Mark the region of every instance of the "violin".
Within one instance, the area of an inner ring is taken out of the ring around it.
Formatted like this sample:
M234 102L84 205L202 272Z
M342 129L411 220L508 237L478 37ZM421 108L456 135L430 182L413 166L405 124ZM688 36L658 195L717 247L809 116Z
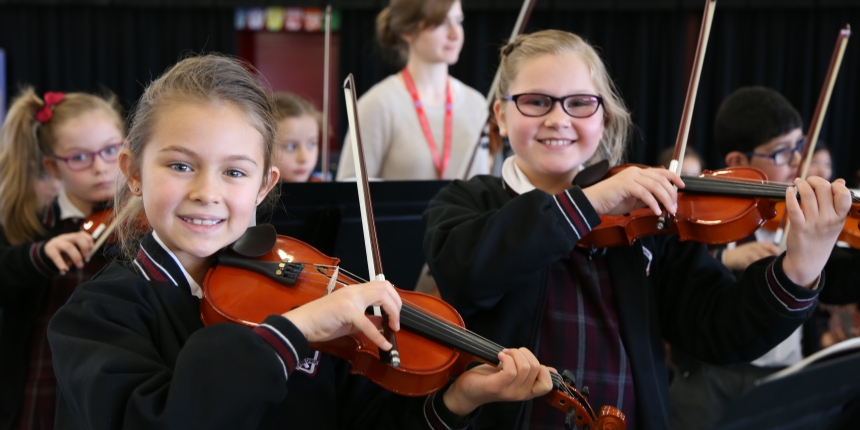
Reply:
M680 234L688 231L677 223L669 223L668 229L665 215L656 216L648 208L642 208L620 216L600 215L601 223L577 242L577 247L592 248L601 248L615 246L628 246L641 237L664 232ZM716 4L716 0L706 0L690 79L686 96L679 129L669 170L680 174L698 86ZM573 182L583 188L600 180L610 177L628 167L649 168L645 166L628 164L609 168L608 160L603 160L578 173ZM686 216L680 218L694 220L688 225L697 226L695 219L700 212L698 208L685 206L679 193L678 198L679 214L684 204ZM760 221L754 211L746 210L752 216L751 220L743 223L744 226ZM772 212L766 207L762 207L761 213L766 217ZM753 176L765 176L761 171L759 175L754 172L739 171ZM759 207L755 201L752 206L741 203L746 209ZM708 237L719 239L721 231ZM685 239L693 237L685 235Z
M81 228L81 230L88 233L96 240L107 230L111 223L113 216L113 208L105 208L100 210L95 211L84 219Z
M216 264L208 271L203 286L204 296L200 310L204 326L226 321L254 327L271 314L280 314L321 297L337 289L364 282L339 269L339 259L326 255L300 240L284 236L277 236L272 225L260 225L249 229L244 236L216 257ZM350 373L363 375L388 391L407 396L420 396L432 393L444 387L450 379L466 371L469 364L476 361L496 365L500 362L496 356L505 348L466 329L461 317L453 307L437 297L417 292L398 290L403 302L400 316L402 329L397 335L401 365L395 367L382 361L377 346L361 332L329 341L311 344L312 348L346 360L350 363ZM597 413L590 406L585 395L575 389L572 374L561 375L552 373L554 390L546 397L550 404L566 413L571 424L583 428L624 430L625 426L624 415L616 408L605 406Z
M95 242L87 258L91 258L105 243L119 243L119 238L115 231L121 221L127 217L124 212L117 217L112 207L108 207L94 212L85 218L81 226L81 230L91 235ZM134 230L142 233L149 230L149 224L142 210L135 221ZM138 208L138 204L127 204L124 211L130 211Z
M648 208L637 209L621 216L601 215L601 224L577 242L577 247L595 247L628 246L641 237L656 234L677 234L681 240L693 240L708 244L723 244L736 241L748 236L777 215L776 202L785 199L786 184L768 183L766 175L761 170L750 167L735 167L714 171L707 171L695 177L682 176L685 186L684 190L679 190L677 198L678 209L676 215L656 215ZM707 0L704 13L694 62L672 160L669 169L680 175L699 80L714 12L716 0ZM607 178L632 165L622 165L608 169L608 161L604 160L579 173L574 183L583 187L597 181L590 178ZM860 218L860 196L852 193L852 205L849 217ZM587 171L588 178L580 181L580 176ZM844 51L844 42L840 47Z
M657 234L677 234L681 240L692 240L708 244L724 244L737 241L751 235L768 220L777 217L779 205L784 209L784 202L780 205L776 202L784 201L785 189L790 185L768 183L766 175L760 170L752 167L735 167L714 171L706 171L695 177L681 177L687 187L678 191L676 214L669 216L658 216L649 208L636 209L625 215L601 215L601 223L579 241L577 247L595 247L628 246L641 237ZM852 204L847 223L856 226L860 215L860 196L852 193ZM608 170L607 178L632 165L621 165Z

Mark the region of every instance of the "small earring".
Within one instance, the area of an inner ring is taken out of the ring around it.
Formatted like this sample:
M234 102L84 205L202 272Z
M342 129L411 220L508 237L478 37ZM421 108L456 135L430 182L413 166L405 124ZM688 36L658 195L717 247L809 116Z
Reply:
M134 192L136 192L136 193L140 191L140 188L139 187L135 187Z

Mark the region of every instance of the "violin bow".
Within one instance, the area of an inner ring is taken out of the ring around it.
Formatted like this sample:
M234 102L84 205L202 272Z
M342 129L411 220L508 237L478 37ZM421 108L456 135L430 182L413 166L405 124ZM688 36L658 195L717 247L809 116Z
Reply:
M846 24L839 32L829 66L808 131L804 148L801 153L803 157L800 165L799 177L805 180L809 169L826 112L848 41L851 33L850 25ZM777 229L774 241L778 243L781 251L785 250L790 223L786 212L784 216L784 227Z
M329 111L329 97L330 48L331 26L331 16L332 10L331 5L327 5L325 11L324 23L325 27L324 46L323 97L322 132L321 149L321 170L323 182L328 182L329 170L329 133L328 129Z
M478 136L474 139L470 157L468 162L463 164L460 173L458 177L464 180L468 180L468 174L472 167L483 136L483 132L489 123L492 107L495 100L495 92L500 76L500 70L501 64L497 69L493 80L486 97L486 106L483 126L478 129ZM517 19L507 43L512 43L518 35L523 34L527 22L533 10L536 0L524 0ZM494 163L499 163L504 154L500 153L495 155L495 159Z
M354 142L353 148L354 162L363 230L369 276L371 280L385 281L383 273L368 182L359 126L356 97L354 90L355 86L353 74L350 73L344 83L344 89L351 141ZM392 364L392 367L399 367L400 359L395 336L393 331L389 326L387 317L379 306L373 306L373 314L382 318L382 327L381 331L388 341L393 345L390 351L379 350L381 361Z
M716 4L716 0L706 0L692 71L685 100L682 116L671 162L668 170L680 175L685 153L691 121L701 73L706 52ZM658 229L663 229L666 225L665 217L661 216L658 220Z

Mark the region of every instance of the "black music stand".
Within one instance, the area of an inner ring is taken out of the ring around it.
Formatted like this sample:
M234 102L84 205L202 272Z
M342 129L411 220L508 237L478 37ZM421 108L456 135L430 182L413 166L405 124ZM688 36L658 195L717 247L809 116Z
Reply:
M807 358L801 366L793 367L764 379L737 403L731 407L716 429L721 430L784 429L823 429L836 430L860 428L860 423L850 418L857 416L860 397L860 342L853 340L849 346L843 345L841 349L833 347Z
M367 280L368 274L357 189L355 182L337 183L283 183L280 190L281 194L280 200L272 215L261 213L258 217L258 223L269 223L274 225L279 234L290 236L304 241L328 255L340 258L342 268ZM421 217L429 202L448 181L384 181L370 183L370 192L374 210L382 264L387 279L400 288L410 290L414 288L425 262L422 246L425 229L424 221Z

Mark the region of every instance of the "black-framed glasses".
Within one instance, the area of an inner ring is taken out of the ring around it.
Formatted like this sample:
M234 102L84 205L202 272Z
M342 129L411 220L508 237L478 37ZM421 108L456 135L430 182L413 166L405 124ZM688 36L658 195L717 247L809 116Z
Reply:
M802 151L805 143L805 139L801 139L794 148L786 148L778 150L768 154L763 153L749 152L744 153L749 157L756 156L765 158L769 158L778 166L784 165L790 163L795 153L800 154Z
M530 117L539 117L548 114L551 110L555 102L561 103L562 109L570 116L576 118L586 118L595 114L603 103L603 98L597 95L581 94L577 94L560 97L555 97L548 95L537 93L524 93L513 95L505 95L502 99L514 102L518 110L524 115Z
M89 151L79 152L67 157L54 156L53 158L64 161L68 168L73 171L82 171L88 169L93 165L96 155L100 156L106 163L112 163L117 161L122 144L121 143L108 145L97 151Z

